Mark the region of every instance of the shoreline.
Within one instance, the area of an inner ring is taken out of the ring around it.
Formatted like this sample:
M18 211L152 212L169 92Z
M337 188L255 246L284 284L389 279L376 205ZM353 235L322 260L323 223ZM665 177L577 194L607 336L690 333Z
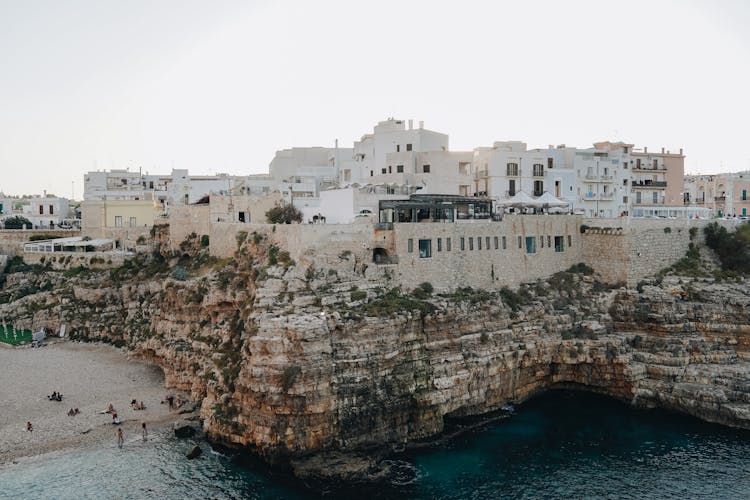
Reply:
M182 394L164 387L164 374L157 365L147 361L131 359L122 350L106 344L92 344L64 341L52 341L40 349L28 347L0 348L0 405L3 409L0 421L0 466L16 463L21 459L109 443L116 443L117 428L123 429L127 441L129 436L141 436L141 422L146 422L148 431L158 432L191 416L177 410L169 411L167 404L160 404L165 394ZM114 425L110 414L102 413L112 402L122 424ZM132 399L145 402L146 410L133 410L129 404ZM57 390L64 395L61 402L47 400L47 395ZM78 408L81 412L73 417L66 414L72 408ZM27 420L33 424L33 432L25 431Z

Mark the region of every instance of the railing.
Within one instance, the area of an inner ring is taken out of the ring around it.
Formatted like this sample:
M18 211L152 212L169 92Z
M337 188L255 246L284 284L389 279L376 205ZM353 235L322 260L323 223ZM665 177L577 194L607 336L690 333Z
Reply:
M667 186L667 181L651 181L645 180L647 181L633 181L631 184L632 187L643 188L663 188Z
M718 202L722 202L726 201L726 196L716 196L718 197L714 197L714 200Z
M600 193L600 199L610 200L614 198L614 192L604 192Z
M668 170L663 166L659 166L655 168L652 166L647 166L641 165L640 167L636 166L635 166L631 169L634 171L663 171L661 172Z
M695 202L697 204L705 204L705 198L699 198L701 199L696 199Z

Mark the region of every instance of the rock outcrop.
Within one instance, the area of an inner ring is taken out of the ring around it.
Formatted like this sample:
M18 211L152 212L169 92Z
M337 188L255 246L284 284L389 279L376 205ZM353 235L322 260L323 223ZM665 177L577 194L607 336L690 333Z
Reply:
M282 250L269 246L262 235L242 236L235 259L220 261L208 257L195 240L186 242L180 255L143 255L119 269L108 271L13 273L7 276L0 315L10 321L55 328L65 322L74 339L111 342L129 349L133 356L153 360L163 368L167 385L191 392L191 400L202 402L200 413L206 435L219 442L246 446L274 462L321 452L334 453L398 446L442 432L445 417L476 415L496 410L509 401L519 402L558 384L582 387L645 407L660 406L731 426L750 428L750 285L744 281L728 284L708 280L668 278L636 290L609 289L584 272L561 273L546 281L495 294L461 287L451 294L433 295L427 286L414 291L395 290L386 281L371 279L363 265L347 254L329 260L313 256L296 264Z

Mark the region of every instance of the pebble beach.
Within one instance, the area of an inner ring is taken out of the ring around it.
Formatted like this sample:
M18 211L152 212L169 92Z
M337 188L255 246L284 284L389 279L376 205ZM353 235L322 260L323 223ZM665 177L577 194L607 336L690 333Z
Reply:
M167 392L162 371L152 363L129 359L123 351L108 345L59 341L40 348L0 346L0 465L16 461L21 458L55 451L88 446L117 446L117 427L122 428L127 441L141 436L141 423L146 422L149 429L169 425L181 417L161 402ZM112 424L112 415L103 412L112 403L121 421L120 426ZM133 410L130 405L132 399L145 402L146 410ZM61 402L47 400L47 396L55 390L64 396ZM74 416L67 415L70 408L78 408L80 413ZM33 432L26 431L27 420L33 424Z

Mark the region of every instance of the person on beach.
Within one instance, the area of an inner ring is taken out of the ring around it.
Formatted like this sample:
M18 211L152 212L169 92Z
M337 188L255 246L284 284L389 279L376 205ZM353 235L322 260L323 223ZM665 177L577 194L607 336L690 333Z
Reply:
M109 403L108 408L106 412L107 413L112 413L114 412L114 408L112 403Z
M122 448L124 441L123 433L122 428L118 428L117 437L118 443L118 447L121 448Z
M167 398L170 411L174 409L174 396L172 395L168 395Z
M27 421L26 430L30 432L33 431L33 427L30 421Z
M142 436L144 443L147 439L148 433L146 424L144 421L142 424Z

